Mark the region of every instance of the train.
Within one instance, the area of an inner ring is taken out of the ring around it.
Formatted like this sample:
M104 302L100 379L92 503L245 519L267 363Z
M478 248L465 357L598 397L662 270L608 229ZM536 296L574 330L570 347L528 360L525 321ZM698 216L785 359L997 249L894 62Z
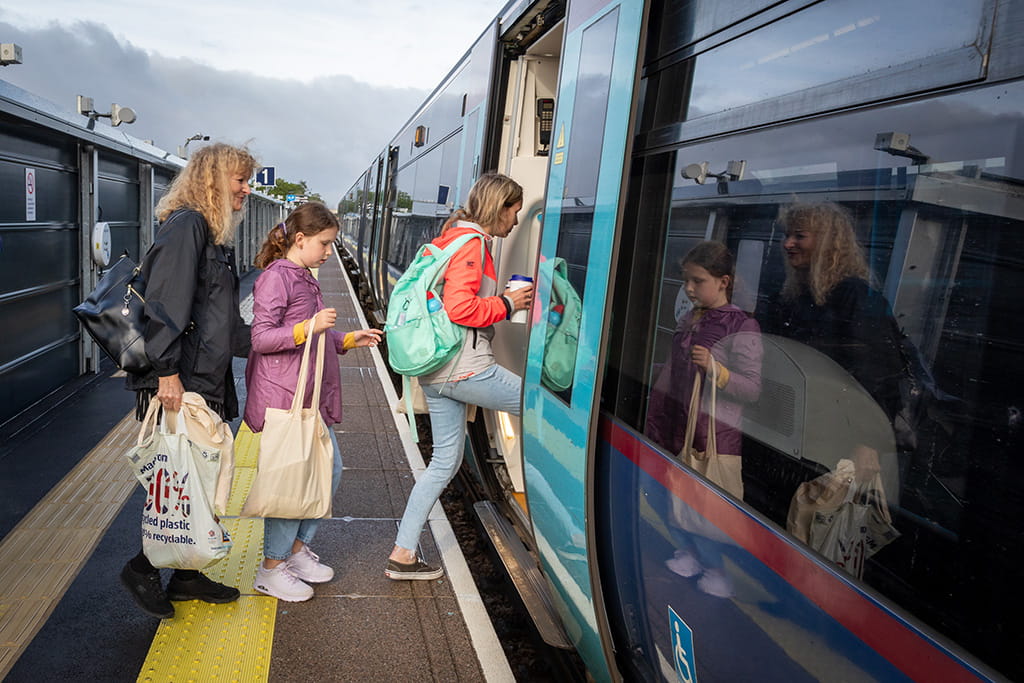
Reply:
M383 323L391 289L422 244L431 240L482 172L505 172L525 188L519 228L492 248L500 284L516 273L535 277L536 296L526 324L500 322L494 345L497 361L523 377L522 417L482 410L470 427L464 468L488 498L477 511L516 573L536 578L523 592L546 641L576 650L593 680L962 681L1024 679L1024 650L1016 618L1024 605L1024 494L1021 292L1024 277L1024 214L1024 1L993 0L513 0L489 23L454 67L358 177L339 203L339 247L364 305ZM785 284L780 210L798 203L836 203L850 215L875 288L883 295L914 357L912 394L921 406L909 445L888 421L878 465L890 535L862 558L857 571L795 536L790 517L799 490L839 471L854 439L848 425L880 414L870 395L829 356L781 335L764 334L759 397L733 426L742 432L742 497L728 493L646 435L652 388L670 353L677 321L690 308L678 263L698 241L723 241L737 257L733 303L756 320ZM580 308L568 381L553 381L544 364L555 312L559 311L558 272L570 283ZM696 566L682 569L673 560L684 548L696 548Z

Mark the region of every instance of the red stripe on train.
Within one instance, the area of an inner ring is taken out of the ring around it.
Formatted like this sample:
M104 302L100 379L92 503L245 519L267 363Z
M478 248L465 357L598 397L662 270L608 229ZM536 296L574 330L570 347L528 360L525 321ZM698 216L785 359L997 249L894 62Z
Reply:
M909 628L897 618L804 555L791 545L668 461L651 447L618 425L602 419L601 436L614 448L737 542L740 546L797 589L816 605L911 678L920 681L977 681L981 676L966 668L965 664Z

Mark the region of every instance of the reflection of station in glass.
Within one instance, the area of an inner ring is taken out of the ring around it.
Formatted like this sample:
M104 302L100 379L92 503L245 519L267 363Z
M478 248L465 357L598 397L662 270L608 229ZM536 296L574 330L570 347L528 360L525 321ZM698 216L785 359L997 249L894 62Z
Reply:
M925 154L910 144L910 133L894 132L890 132L878 133L875 140L874 149L888 153L895 156L900 156L909 158L916 164L920 165L929 163L930 157Z
M742 180L746 169L746 160L730 160L725 170L719 173L715 173L709 172L709 162L705 161L697 163L689 164L682 169L681 174L685 178L694 180L698 184L704 184L708 177L715 177L721 185L729 181L737 181Z
M879 453L883 486L892 504L899 502L895 439L891 423L882 409L866 390L843 368L830 357L798 341L770 334L760 334L763 351L760 400L745 407L742 419L742 431L747 436L793 458L814 461L829 470L835 470L840 459L849 458L857 446L866 445Z

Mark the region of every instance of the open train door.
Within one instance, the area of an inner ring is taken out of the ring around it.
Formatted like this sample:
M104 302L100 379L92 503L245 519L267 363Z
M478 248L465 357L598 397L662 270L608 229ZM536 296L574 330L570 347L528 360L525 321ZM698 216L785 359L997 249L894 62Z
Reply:
M593 532L587 525L592 516L590 457L596 438L596 422L611 268L633 117L644 4L639 0L596 1L580 0L569 4L550 153L551 159L544 213L536 298L532 313L528 363L524 380L523 424L526 489L538 551L567 632L595 680L612 680L610 648L597 579Z

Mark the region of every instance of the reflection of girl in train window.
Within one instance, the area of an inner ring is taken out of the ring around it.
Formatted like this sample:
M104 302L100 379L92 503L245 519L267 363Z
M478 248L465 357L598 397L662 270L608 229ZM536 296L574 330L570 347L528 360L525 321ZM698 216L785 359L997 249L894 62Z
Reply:
M729 250L719 242L701 242L686 255L681 263L685 292L694 307L679 320L673 340L670 355L652 388L645 431L653 440L672 453L679 453L683 447L693 385L699 375L710 378L713 363L717 387L715 435L721 467L717 476L708 471L709 478L737 498L743 498L740 451L742 442L740 427L743 405L759 397L762 349L758 323L730 302L734 277L734 259ZM699 576L698 587L709 594L726 597L732 592L722 568L722 557L715 540L687 521L681 505L673 503L670 524L690 533L681 535L673 534L678 548L666 564L672 571L685 577ZM706 452L709 421L706 404L702 404L697 419L692 451Z
M781 210L779 221L786 229L785 242L786 278L781 295L761 321L765 332L781 335L803 343L829 356L854 377L880 406L891 422L899 407L898 378L903 369L887 301L879 292L869 286L867 265L856 239L852 217L846 209L834 203L795 204Z
M693 383L698 372L707 376L711 363L715 363L718 392L716 411L716 436L718 453L739 456L741 446L740 420L743 404L756 400L760 391L761 346L758 323L730 302L734 277L734 258L725 245L717 242L701 242L686 255L681 264L685 290L694 307L681 318L675 331L671 352L652 389L645 432L656 442L672 453L678 453L683 444ZM693 450L705 451L707 441L708 416L702 410L697 419ZM722 486L741 499L743 494L738 458L735 462L735 485Z

